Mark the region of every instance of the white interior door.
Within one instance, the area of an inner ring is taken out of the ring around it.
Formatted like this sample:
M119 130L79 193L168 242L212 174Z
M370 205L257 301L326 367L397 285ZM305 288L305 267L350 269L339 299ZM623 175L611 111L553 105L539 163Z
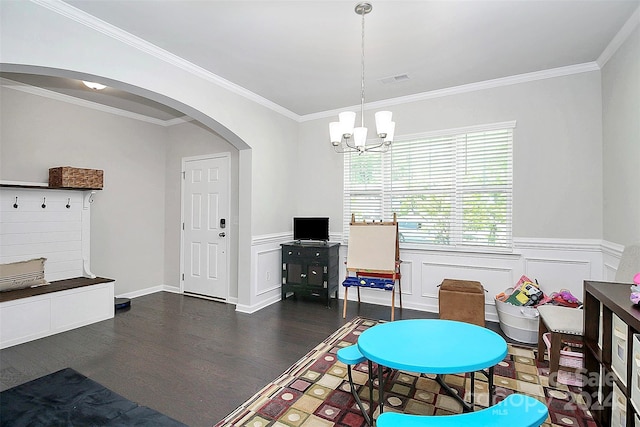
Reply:
M229 187L229 156L183 159L183 267L183 291L227 300L228 294L228 273Z

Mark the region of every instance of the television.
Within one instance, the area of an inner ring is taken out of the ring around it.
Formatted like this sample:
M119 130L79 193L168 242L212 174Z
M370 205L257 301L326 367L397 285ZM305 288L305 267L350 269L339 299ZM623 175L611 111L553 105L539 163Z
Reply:
M293 217L293 236L294 240L299 241L307 240L310 241L329 241L329 217Z

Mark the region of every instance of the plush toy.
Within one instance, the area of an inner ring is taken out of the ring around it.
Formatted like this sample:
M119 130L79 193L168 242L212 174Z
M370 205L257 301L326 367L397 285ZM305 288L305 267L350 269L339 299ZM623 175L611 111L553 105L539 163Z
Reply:
M556 305L559 305L567 307L575 308L581 305L580 301L569 291L563 288L560 292L552 294L552 299Z
M633 304L636 305L640 304L640 273L638 273L634 276L633 281L634 279L634 284L631 288L631 292L630 299Z

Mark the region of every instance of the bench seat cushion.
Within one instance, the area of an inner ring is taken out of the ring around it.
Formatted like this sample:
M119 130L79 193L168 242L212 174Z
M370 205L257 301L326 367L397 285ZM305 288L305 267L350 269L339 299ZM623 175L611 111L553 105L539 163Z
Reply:
M484 427L538 427L548 418L548 410L546 406L535 398L520 394L512 394L496 405L479 411L453 415L441 415L435 416L413 415L389 412L385 412L378 417L376 427L455 427L463 426Z
M337 353L338 360L343 363L347 365L355 365L359 363L364 362L366 359L359 350L358 346L354 344L350 346L339 349Z
M547 305L541 305L537 307L540 317L547 327L549 331L575 335L583 335L584 331L583 311L582 309L559 306Z

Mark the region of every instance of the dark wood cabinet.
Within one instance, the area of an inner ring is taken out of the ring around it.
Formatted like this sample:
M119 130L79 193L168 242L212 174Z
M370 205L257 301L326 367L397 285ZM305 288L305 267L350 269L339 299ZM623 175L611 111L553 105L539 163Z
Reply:
M281 245L282 249L282 297L283 301L289 294L298 295L320 300L330 307L330 297L333 293L338 298L339 270L338 262L340 244L331 242L314 244L306 243L290 242Z
M586 382L583 388L583 395L599 427L619 426L626 427L638 426L640 422L638 417L640 406L640 335L640 309L630 302L630 284L604 282L584 281L584 326Z

